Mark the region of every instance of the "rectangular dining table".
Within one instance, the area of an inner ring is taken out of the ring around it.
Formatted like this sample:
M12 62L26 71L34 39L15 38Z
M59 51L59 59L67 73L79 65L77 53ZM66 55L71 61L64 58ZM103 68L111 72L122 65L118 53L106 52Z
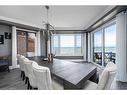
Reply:
M54 76L63 82L64 89L82 89L84 86L86 81L88 80L92 81L96 83L98 83L98 79L97 70L96 65L95 67L92 63L88 62L82 63L77 63L64 60L55 59L54 58L53 63L49 63L46 61L44 61L44 57L38 56L34 57L29 57L30 60L36 61L39 65L44 66L49 68L52 75L53 76Z

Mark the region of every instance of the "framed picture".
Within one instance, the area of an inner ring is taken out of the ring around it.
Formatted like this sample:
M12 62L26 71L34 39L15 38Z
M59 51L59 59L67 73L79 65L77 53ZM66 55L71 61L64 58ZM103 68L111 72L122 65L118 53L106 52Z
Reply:
M4 44L4 35L0 35L0 44Z
M11 33L5 32L5 39L11 39Z

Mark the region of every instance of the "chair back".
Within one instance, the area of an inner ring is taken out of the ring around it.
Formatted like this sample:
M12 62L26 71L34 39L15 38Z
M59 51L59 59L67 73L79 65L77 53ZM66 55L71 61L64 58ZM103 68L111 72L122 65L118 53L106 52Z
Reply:
M35 77L33 73L33 70L32 65L33 61L26 61L26 64L25 64L28 76L29 80L31 86L36 88L37 87Z
M116 64L112 63L114 62L109 62L103 71L100 78L97 88L99 90L110 89L111 83L112 85L112 81L113 81L116 74L116 70L117 70Z
M20 56L18 61L20 66L21 71L24 71L24 68L23 61L25 57L21 55Z
M108 70L109 74L109 76L107 84L105 85L105 89L109 90L114 79L117 71L117 67L116 64L112 63L114 62L109 62L106 67L105 69Z
M27 76L28 78L28 70L26 66L26 64L30 64L31 62L29 59L25 58L23 60L23 66L26 78Z
M37 88L40 90L51 90L52 88L52 84L50 72L49 68L41 66L37 66L36 64L32 64L33 70L34 76L35 74L37 84Z

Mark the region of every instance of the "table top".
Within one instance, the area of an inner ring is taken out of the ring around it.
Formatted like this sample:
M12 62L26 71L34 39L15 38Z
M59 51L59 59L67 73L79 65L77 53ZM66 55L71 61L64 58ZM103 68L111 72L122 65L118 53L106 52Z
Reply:
M35 61L39 64L39 65L49 67L52 74L62 79L63 80L64 80L72 84L77 86L78 85L82 83L82 80L84 83L84 80L88 80L96 71L97 73L97 68L92 64L90 62L84 63L76 63L64 60L55 59L54 58L53 63L47 63L47 61L43 61L43 58L39 57L34 57L32 58L28 58Z

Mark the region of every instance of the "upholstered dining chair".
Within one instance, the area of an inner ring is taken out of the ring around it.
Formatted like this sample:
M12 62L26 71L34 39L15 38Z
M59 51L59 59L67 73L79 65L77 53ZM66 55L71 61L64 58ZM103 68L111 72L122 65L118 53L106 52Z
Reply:
M86 90L110 90L110 87L113 81L116 74L116 70L117 70L116 64L112 63L114 62L109 62L103 71L100 77L99 83L97 84L93 82L89 81L86 82L84 88Z
M48 90L59 89L60 90L64 88L59 84L56 82L52 82L51 77L50 71L49 68L37 65L35 62L32 64L33 70L33 72L35 76L37 84L37 88L40 90Z
M25 75L25 84L29 83L28 82L28 76L29 72L28 74L28 68L27 70L26 64L29 64L31 62L28 58L24 58L23 60L23 64Z
M31 60L25 62L27 63L25 65L27 70L28 76L28 87L27 85L28 88L26 89L36 89L37 87L37 85L35 77L33 73L32 63L34 63L34 61L29 61Z
M23 60L25 57L21 55L17 55L17 57L20 67L21 72L21 76L23 79L24 81L25 77L25 72L23 62Z

